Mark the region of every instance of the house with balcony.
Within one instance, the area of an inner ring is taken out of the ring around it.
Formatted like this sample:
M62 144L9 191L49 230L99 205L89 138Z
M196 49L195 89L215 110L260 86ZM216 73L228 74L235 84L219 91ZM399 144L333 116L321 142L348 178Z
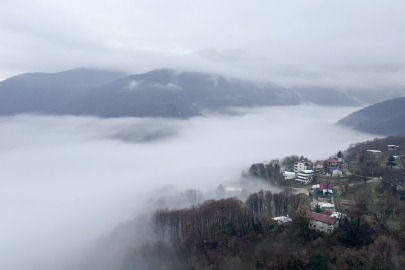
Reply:
M341 163L337 160L333 158L329 158L326 162L328 170L329 168L329 171L331 167L336 167L336 169L339 165Z
M312 170L303 170L298 173L296 173L296 178L294 179L298 182L301 182L307 184L313 181L314 173L314 171Z
M317 161L313 163L313 170L317 172L325 170L324 169L324 165L322 161Z

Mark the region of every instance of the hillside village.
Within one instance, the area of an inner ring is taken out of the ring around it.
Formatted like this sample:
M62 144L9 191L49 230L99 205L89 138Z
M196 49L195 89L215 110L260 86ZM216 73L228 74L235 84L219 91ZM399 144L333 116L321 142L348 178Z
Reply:
M404 152L399 145L393 144L387 144L382 147L379 145L378 149L363 149L355 154L349 152L354 149L349 148L346 152L339 151L336 155L325 160L317 160L314 162L304 157L293 156L284 158L282 162L275 160L271 161L268 165L258 164L253 164L250 168L248 173L242 172L243 176L253 176L261 178L266 175L272 175L271 168L280 169L283 167L292 171L284 170L282 173L282 181L277 182L273 179L269 178L279 185L291 190L292 194L304 194L310 196L310 202L308 206L303 206L307 211L311 222L309 226L312 229L328 233L335 231L344 217L346 217L347 213L355 208L358 202L353 200L344 199L338 194L334 199L334 193L341 193L356 185L361 185L369 183L379 183L382 178L381 172L376 173L382 169L389 168L400 171L404 169ZM237 196L243 193L243 189L240 183L234 182L230 185L225 183L227 195L231 196ZM281 225L286 225L293 220L288 216L278 216L271 218ZM400 181L397 179L395 184L398 190L403 190L404 181ZM300 159L292 163L290 159ZM364 162L367 164L366 168L362 167ZM237 186L237 192L234 191Z
M169 269L334 269L342 270L358 269L405 269L405 185L404 157L405 136L393 136L355 144L326 159L313 161L303 156L289 156L280 160L274 159L269 162L252 164L247 170L243 171L239 182L224 182L210 195L212 199L202 198L207 195L191 189L179 196L192 202L192 206L187 208L160 209L153 214L150 226L157 240L139 249L126 253L125 258L131 265L146 261L152 270L161 265L170 265ZM151 260L147 258L159 258L159 260Z
M284 180L294 180L295 188L298 184L311 186L306 193L306 188L297 188L293 191L307 194L311 197L312 201L307 209L310 217L310 228L328 233L330 233L337 229L344 216L345 218L347 212L352 211L359 202L345 199L340 200L339 206L335 206L335 201L333 195L334 191L338 191L342 185L348 185L356 176L347 169L352 168L356 166L357 160L363 158L360 154L356 155L356 160L348 160L340 150L336 156L325 160L318 160L314 162L307 160L301 160L294 162L293 172L287 171L283 172ZM391 166L394 169L404 169L403 155L399 145L389 144L383 150L367 149L365 157L370 163L375 163L380 164L380 167L387 167ZM381 176L376 178L372 175L371 177L366 176L356 175L360 178L367 179L364 184L368 182L377 182L381 180ZM293 220L287 217L281 216L272 219L284 224ZM397 186L402 190L403 182L397 181ZM339 208L341 212L337 212ZM289 182L291 187L291 181Z

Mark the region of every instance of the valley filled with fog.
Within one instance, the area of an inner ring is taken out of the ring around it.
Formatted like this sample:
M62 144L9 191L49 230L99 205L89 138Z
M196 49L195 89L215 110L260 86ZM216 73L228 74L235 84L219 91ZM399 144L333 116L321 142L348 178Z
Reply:
M280 107L265 107L250 109L235 108L224 114L206 112L204 116L194 117L187 120L155 118L114 118L104 119L92 117L22 115L0 118L0 176L2 187L0 191L0 203L1 211L0 232L1 246L0 269L77 269L75 263L68 258L108 233L121 222L132 219L147 208L149 198L155 199L163 194L193 188L205 191L212 190L225 181L238 181L241 171L253 163L284 157L288 155L304 155L311 159L324 159L347 147L352 143L363 141L377 137L333 124L359 107L326 107L301 105Z

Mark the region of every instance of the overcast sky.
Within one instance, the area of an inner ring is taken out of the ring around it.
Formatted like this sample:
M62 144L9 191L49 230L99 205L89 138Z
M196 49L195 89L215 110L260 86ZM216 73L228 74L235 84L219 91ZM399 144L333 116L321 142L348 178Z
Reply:
M405 38L404 1L343 0L335 1L243 1L235 0L214 1L120 0L57 1L53 0L0 0L0 80L20 73L37 71L56 72L83 66L121 69L131 73L139 73L158 68L168 67L218 72L232 76L272 81L287 87L303 84L316 85L331 85L341 87L379 87L390 86L401 87L405 85L404 58ZM206 48L216 48L201 54L193 53Z

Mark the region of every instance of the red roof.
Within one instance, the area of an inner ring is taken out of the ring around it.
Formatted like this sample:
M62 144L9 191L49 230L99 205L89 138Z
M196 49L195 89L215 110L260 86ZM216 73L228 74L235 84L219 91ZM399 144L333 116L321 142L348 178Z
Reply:
M331 210L323 210L322 213L329 216L333 214L333 211Z
M342 199L340 203L340 204L353 206L357 205L357 202L355 201L350 200Z
M326 215L313 212L310 212L310 215L309 215L311 219L325 223L327 223L333 225L337 222L337 219Z
M330 158L326 161L329 162L339 162L339 161L333 158Z
M319 161L317 161L313 164L316 165L321 164L322 166L323 162Z
M320 183L320 187L319 190L322 191L325 189L327 189L331 190L332 188L330 183Z

